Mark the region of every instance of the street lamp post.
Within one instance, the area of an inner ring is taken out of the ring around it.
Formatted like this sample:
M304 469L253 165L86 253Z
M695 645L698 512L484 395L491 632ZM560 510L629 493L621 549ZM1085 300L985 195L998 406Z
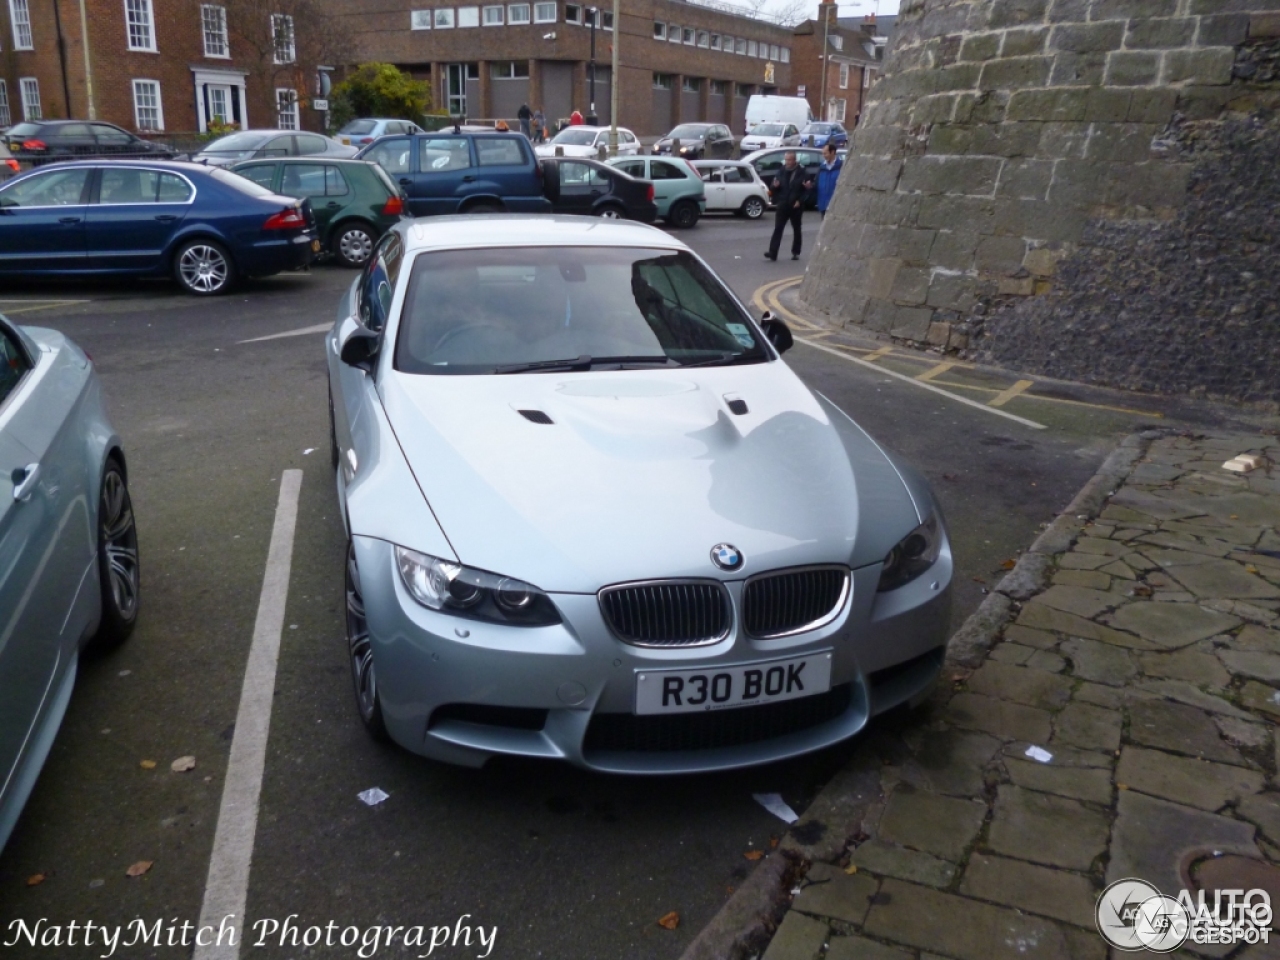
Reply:
M600 13L597 7L588 7L586 12L591 17L590 50L589 77L589 110L586 122L590 125L598 125L598 116L596 112L595 96L596 88L596 32Z
M609 142L609 151L611 156L616 156L618 152L618 101L619 79L619 40L621 29L620 0L613 0L613 24L611 50L611 120Z

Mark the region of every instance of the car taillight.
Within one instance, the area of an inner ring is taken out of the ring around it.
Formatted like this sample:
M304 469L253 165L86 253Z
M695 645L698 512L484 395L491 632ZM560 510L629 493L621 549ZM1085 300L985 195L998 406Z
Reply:
M25 150L30 150L34 151L47 149L46 145L43 141L36 139L31 139L23 142L21 147Z
M270 216L263 224L263 230L299 229L307 227L307 222L301 210L296 207L291 207Z
M651 183L647 184L646 195L647 202L653 202L655 196L654 185Z
M403 214L404 209L403 198L397 195L389 198L386 202L381 212L384 215L390 216Z
M358 140L359 143L364 144L368 144L373 142L374 138L370 137L363 137Z

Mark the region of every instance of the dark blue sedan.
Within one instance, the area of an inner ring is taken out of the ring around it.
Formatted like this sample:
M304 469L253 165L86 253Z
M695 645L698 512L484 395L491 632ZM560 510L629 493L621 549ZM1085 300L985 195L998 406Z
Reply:
M799 133L783 142L787 145L822 147L831 142L838 149L847 147L849 138L847 131L839 122L812 122L801 129Z
M8 181L0 189L0 276L107 275L172 276L190 293L209 296L226 292L238 277L260 277L308 266L319 247L309 202L278 195L230 171L190 163L159 161L88 161L45 166Z

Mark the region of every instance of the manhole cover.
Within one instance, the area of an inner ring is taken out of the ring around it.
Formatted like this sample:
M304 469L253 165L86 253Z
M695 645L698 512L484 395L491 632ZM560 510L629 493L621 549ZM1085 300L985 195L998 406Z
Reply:
M1234 855L1225 856L1203 860L1193 866L1192 875L1196 888L1209 894L1218 890L1247 890L1260 889L1266 891L1273 905L1280 905L1280 869L1261 860Z

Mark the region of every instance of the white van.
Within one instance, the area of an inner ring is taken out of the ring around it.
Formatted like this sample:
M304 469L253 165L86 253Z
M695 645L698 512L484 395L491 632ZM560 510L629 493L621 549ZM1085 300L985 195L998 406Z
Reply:
M802 128L814 119L808 101L802 97L796 97L765 95L754 95L749 98L745 114L745 134L752 134L758 124L766 123L794 124L797 128Z

